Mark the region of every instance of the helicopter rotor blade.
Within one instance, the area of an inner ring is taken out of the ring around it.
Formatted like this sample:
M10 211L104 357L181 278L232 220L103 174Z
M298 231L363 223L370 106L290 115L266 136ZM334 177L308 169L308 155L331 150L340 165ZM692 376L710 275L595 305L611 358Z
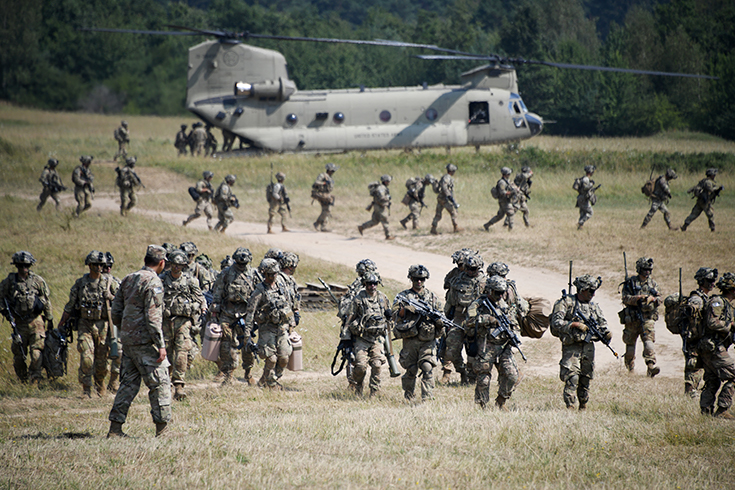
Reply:
M718 77L703 75L671 72L667 72L622 68L587 65L561 63L532 60L527 60L521 58L517 59L506 59L507 62L515 64L531 64L542 65L565 69L572 69L596 71L616 72L625 73L645 75L664 76L707 79L718 80Z
M126 29L95 28L78 28L79 31L92 32L124 33L142 34L159 35L171 35L188 36L201 35L196 32L165 31L142 30Z
M466 56L436 55L414 55L415 58L426 60L461 60L484 61L500 61L500 58L493 56L486 56L480 55Z

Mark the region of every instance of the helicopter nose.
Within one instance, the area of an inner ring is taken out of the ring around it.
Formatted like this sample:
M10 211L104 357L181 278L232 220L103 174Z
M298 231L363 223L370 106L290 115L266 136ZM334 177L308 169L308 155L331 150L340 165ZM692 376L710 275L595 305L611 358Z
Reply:
M529 112L526 116L527 123L530 130L532 137L538 134L542 131L543 125L543 121L541 117L537 115Z

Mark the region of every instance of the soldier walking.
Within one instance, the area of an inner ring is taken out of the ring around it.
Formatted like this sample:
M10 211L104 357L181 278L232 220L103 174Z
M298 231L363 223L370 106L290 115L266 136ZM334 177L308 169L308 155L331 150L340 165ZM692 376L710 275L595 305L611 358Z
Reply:
M137 198L136 189L143 185L141 180L134 169L137 161L135 157L126 158L126 165L122 168L116 168L117 175L116 184L119 188L121 201L120 212L121 216L127 216L128 212L137 204Z
M111 393L116 394L119 388L119 377L121 368L122 354L122 346L118 334L116 340L118 347L119 353L118 357L114 359L110 359L109 366L110 375L107 387L107 391ZM109 251L105 253L105 262L102 266L102 273L111 277L112 279L119 287L121 280L112 274L112 270L115 261L113 255ZM108 324L108 344L113 341L112 338L112 333Z
M358 226L358 231L362 237L364 230L380 224L382 224L386 240L392 240L396 238L390 234L389 227L389 220L391 201L389 186L392 179L391 176L386 174L381 176L379 182L371 183L368 188L373 201L366 209L368 211L372 210L372 216L370 220Z
M441 178L434 190L437 192L437 202L435 215L432 222L431 234L436 235L439 233L437 229L438 224L442 217L443 210L446 210L450 216L452 221L454 234L462 231L457 222L458 214L457 210L459 206L456 201L454 195L454 181L453 176L457 170L457 166L451 163L446 165L446 169L447 173Z
M215 225L214 230L224 233L226 229L234 220L234 215L230 208L232 207L239 208L239 203L231 188L237 179L233 174L228 174L216 190L213 200L218 209L218 223Z
M202 126L204 125L200 122L197 122L192 125L193 128L189 136L191 148L191 155L201 156L205 149L205 145L207 140L207 134L206 130Z
M645 228L651 220L656 212L660 210L664 216L664 220L669 229L673 231L678 230L678 227L672 226L671 221L671 215L666 205L667 205L672 196L670 190L669 181L679 178L673 169L669 168L665 173L656 179L652 193L650 197L651 201L651 207L644 219L641 228Z
M215 136L211 131L212 125L207 123L205 127L206 139L204 148L205 156L214 156L217 150L218 143Z
M163 272L166 262L166 250L159 246L149 245L146 252L143 268L126 276L123 280L113 300L111 314L113 323L117 325L124 350L121 369L121 383L108 418L111 423L107 437L126 437L121 428L126 421L129 408L140 390L141 380L148 388L152 419L156 426L156 438L167 433L167 425L171 418L171 389L168 371L170 364L168 360L162 327L163 303L163 285L158 275Z
M595 181L591 178L597 168L593 165L584 166L585 176L575 179L573 187L578 193L576 205L579 209L578 230L582 228L585 222L590 219L593 213L593 206L597 203L597 198L594 191L601 186L595 187Z
M715 201L724 187L714 182L719 169L714 168L706 169L706 177L699 182L698 184L687 191L697 200L691 211L690 215L686 218L684 223L681 227L681 231L685 231L694 220L698 218L703 211L708 219L709 228L714 233L715 227L713 207Z
M187 125L182 123L180 131L176 134L174 146L178 151L178 156L185 156L187 153L188 140L188 136L186 132Z
M10 322L16 324L12 336L11 350L13 354L13 363L15 372L21 382L39 383L43 377L42 370L45 331L53 329L53 316L49 288L42 277L29 270L36 261L28 251L18 251L12 255L12 264L17 268L17 272L11 273L0 283L0 313ZM30 356L29 366L25 361Z
M702 267L696 271L694 278L698 285L697 289L690 292L689 296L683 302L684 308L680 310L680 316L682 343L682 349L685 360L684 374L685 386L685 393L694 399L699 393L699 386L702 380L703 366L697 347L703 333L705 320L704 315L710 292L714 289L718 274L717 269Z
M505 224L511 231L514 223L513 219L516 209L515 205L518 201L518 195L520 192L516 185L510 181L511 169L507 167L501 167L501 177L496 184L491 195L498 200L499 209L496 215L483 225L484 230L489 231L489 227L500 221L501 219L505 218Z
M392 316L396 322L394 330L395 337L402 339L402 347L399 357L399 363L406 370L401 379L405 399L411 402L414 398L416 379L421 370L421 400L425 401L433 398L434 381L433 370L438 364L436 356L436 340L442 336L444 329L442 320L431 321L428 317L418 314L413 307L407 305L400 299L418 300L424 302L432 309L436 311L442 311L442 304L432 292L425 288L425 282L430 276L428 269L422 265L411 265L408 270L408 277L412 283L411 288L401 292L396 296L392 308Z
M319 203L321 207L321 213L313 224L316 231L329 232L328 225L331 215L331 207L335 204L335 199L332 193L334 186L333 174L340 168L334 163L328 163L325 167L325 172L319 174L312 186L311 198Z
M214 191L211 181L214 174L210 171L204 171L202 175L202 179L197 182L195 188L199 197L196 202L196 206L194 212L185 219L182 224L186 226L192 221L202 216L203 213L207 218L207 225L210 231L213 229L211 222L213 218L213 211L212 202Z
M408 179L405 184L407 191L401 202L409 208L409 214L399 222L403 228L407 229L407 224L410 220L413 230L418 229L418 220L422 210L426 205L424 202L425 190L427 185L432 185L435 179L430 173L423 177L419 176Z
M94 249L84 258L89 271L76 281L72 287L60 323L60 327L65 326L70 317L78 320L77 350L80 354L80 364L78 372L78 380L82 387L82 398L91 398L91 391L93 383L97 395L101 397L106 394L105 379L108 373L109 333L109 311L110 303L118 289L118 283L109 275L101 273L106 260L105 254Z
M78 217L85 211L91 207L91 202L93 198L95 190L93 185L94 177L90 168L94 156L80 156L81 165L78 165L74 170L72 176L72 180L75 185L74 193L77 204L75 215Z
M530 166L523 166L520 173L515 176L514 183L518 190L517 196L518 200L514 205L517 211L522 213L525 226L530 227L529 218L529 210L527 202L530 198L530 190L532 183L531 177L533 176L533 172Z
M655 336L655 322L658 318L658 307L662 302L661 296L655 281L651 276L653 265L653 258L640 257L636 262L636 269L637 275L629 278L623 283L622 296L622 301L625 306L623 317L624 321L623 340L626 346L624 360L626 368L632 372L635 365L636 342L639 336L643 344L643 357L647 366L647 375L652 378L660 373L660 368L656 366L656 358L654 350Z
M42 184L43 188L40 197L40 201L36 208L39 213L50 196L54 201L58 212L61 204L58 196L59 192L66 190L56 169L59 163L57 159L52 158L48 160L47 164L44 169L39 180Z
M116 154L113 159L115 162L120 157L126 158L127 154L127 146L130 140L130 137L128 128L128 124L125 120L121 121L121 126L117 128L114 132L114 137L118 144L118 150Z
M275 176L277 181L276 183L271 182L266 189L266 196L269 207L268 214L267 233L272 234L272 227L276 214L280 214L280 219L283 232L290 232L286 225L286 214L288 210L290 199L287 193L284 183L286 175L282 172L278 172Z

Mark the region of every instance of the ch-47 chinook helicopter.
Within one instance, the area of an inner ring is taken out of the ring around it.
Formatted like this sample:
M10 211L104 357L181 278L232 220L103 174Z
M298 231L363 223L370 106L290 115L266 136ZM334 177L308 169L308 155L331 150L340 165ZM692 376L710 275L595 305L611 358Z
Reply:
M515 65L538 64L562 68L611 71L640 74L711 78L707 76L567 64L467 53L428 45L379 40L372 41L276 36L167 26L184 31L157 31L93 28L80 29L85 31L169 35L203 35L217 38L189 47L186 108L204 121L235 134L248 143L252 150L278 152L320 152L401 148L451 147L488 145L531 138L543 130L543 118L528 111L519 94ZM279 52L242 43L248 39L263 39L420 48L442 53L438 55L416 55L422 59L476 60L488 63L461 74L461 85L449 85L300 91L289 77L285 57Z

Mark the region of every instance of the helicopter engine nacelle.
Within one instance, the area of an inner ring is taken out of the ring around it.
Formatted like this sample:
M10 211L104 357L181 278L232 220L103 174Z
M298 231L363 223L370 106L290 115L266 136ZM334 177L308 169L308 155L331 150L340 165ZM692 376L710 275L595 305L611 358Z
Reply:
M288 100L291 95L296 92L296 85L292 80L279 77L278 80L269 80L262 82L252 84L240 81L235 83L234 90L235 97L254 97L265 100L274 100L283 101Z

